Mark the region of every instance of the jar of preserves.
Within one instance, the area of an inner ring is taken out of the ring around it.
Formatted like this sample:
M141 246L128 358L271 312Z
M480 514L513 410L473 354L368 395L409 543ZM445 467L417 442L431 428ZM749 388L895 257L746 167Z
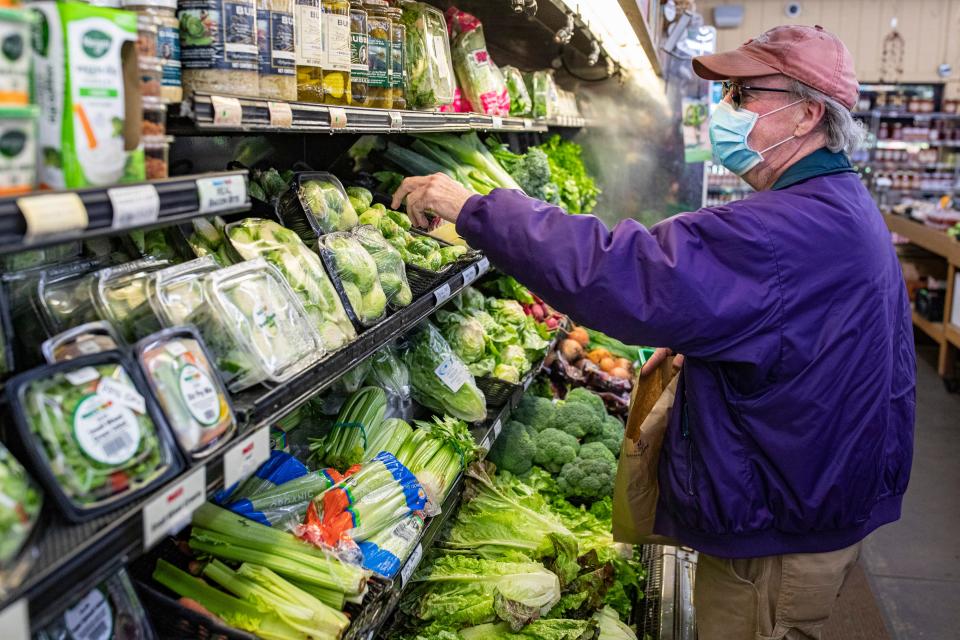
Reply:
M366 0L363 6L367 13L368 55L368 89L366 106L390 109L393 105L392 76L392 27L391 10L384 0Z
M351 94L350 81L351 71L350 5L349 0L322 0L324 59L322 67L323 101L328 104L343 105L350 104Z
M158 58L162 65L161 99L166 103L180 102L183 96L182 85L181 60L180 23L177 17L177 0L124 0L122 8L135 11L141 16L153 18L157 24L156 47L155 52L149 55Z
M402 19L402 10L394 7L391 12L392 31L391 35L392 49L392 72L391 87L393 92L392 109L407 109L406 92L406 26Z
M297 89L294 35L294 0L257 0L258 45L260 54L259 69L259 82L260 96L268 99L292 101L297 99Z
M180 24L181 59L183 71L183 85L186 90L255 97L259 95L258 69L259 65L256 20L256 0L179 0L178 13Z
M351 0L350 19L351 41L351 102L355 105L365 105L368 89L368 57L367 12L363 9L361 0Z
M295 0L295 28L296 32L295 47L297 90L297 99L301 101L319 103L323 101L322 73L323 56L322 19L320 0Z

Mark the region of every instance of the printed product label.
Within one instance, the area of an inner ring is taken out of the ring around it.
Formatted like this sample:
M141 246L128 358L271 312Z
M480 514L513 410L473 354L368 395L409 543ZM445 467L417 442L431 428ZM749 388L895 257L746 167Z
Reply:
M109 603L101 590L97 588L91 591L78 603L64 612L63 619L70 637L74 640L108 640L113 637L113 615Z
M403 89L405 86L405 57L406 53L404 45L402 41L393 43L392 58L392 77L391 82L393 87Z
M135 454L139 447L141 436L139 424L133 411L118 403L111 401L96 393L87 396L78 404L74 414L74 432L77 442L84 454L96 461L107 465L118 466L130 460Z
M181 87L182 81L180 43L180 32L178 28L171 26L161 25L158 30L157 55L162 63L162 86L173 87Z
M292 13L278 12L260 9L257 14L258 34L258 42L260 54L260 66L259 70L261 75L284 75L295 76L294 22Z
M264 332L271 337L277 337L277 330L276 315L269 309L265 306L260 306L254 312L254 322L257 328Z
M0 22L0 62L0 97L5 103L18 104L26 104L29 100L30 58L30 27L28 22Z
M349 71L351 67L351 54L350 23L349 16L331 13L324 13L324 60L323 69L333 71Z
M211 379L204 371L192 364L186 364L181 369L178 377L179 391L191 415L198 423L207 428L217 423L220 417L220 398L216 388Z
M34 122L27 120L10 119L0 123L0 195L20 193L31 190L35 184L36 172L36 141L35 136L36 126ZM4 92L0 87L0 96Z
M360 32L351 32L351 80L362 84L367 82L369 62L368 57L368 38L366 33Z
M432 51L432 59L437 68L441 80L446 81L450 80L450 62L448 58L447 43L446 37L442 35L434 34L430 39Z
M182 67L189 69L223 69L253 71L258 69L258 55L256 23L256 9L253 0L182 0L179 5L181 51Z
M113 378L105 377L101 378L97 386L97 394L107 401L124 406L138 413L143 414L146 412L145 400L142 394L128 382L120 381Z
M472 52L468 54L474 61L475 65L479 67L484 67L490 65L490 60L488 52L484 49L480 49Z
M320 0L296 0L296 61L296 65L322 67L323 61L323 38L322 19L320 5Z
M457 357L453 356L448 356L435 370L435 374L452 392L456 393L471 377L469 371Z
M377 88L391 88L392 72L391 43L387 40L370 36L368 40L369 72L368 77L369 86Z

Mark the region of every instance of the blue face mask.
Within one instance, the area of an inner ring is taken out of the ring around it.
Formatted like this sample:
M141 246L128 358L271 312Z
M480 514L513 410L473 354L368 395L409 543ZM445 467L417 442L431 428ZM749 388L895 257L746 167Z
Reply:
M749 147L747 140L750 133L759 119L765 117L802 102L799 100L769 112L761 116L743 108L736 110L727 102L720 102L710 118L709 132L714 160L735 174L741 176L761 162L763 158L762 154L796 137L792 136L761 151L755 151Z

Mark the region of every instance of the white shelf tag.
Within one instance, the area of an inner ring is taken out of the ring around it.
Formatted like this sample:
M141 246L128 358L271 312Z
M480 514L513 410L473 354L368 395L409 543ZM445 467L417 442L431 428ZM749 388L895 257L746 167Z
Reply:
M30 632L28 602L26 598L21 598L0 611L0 627L3 631L3 636L5 640L31 640Z
M110 188L106 191L112 206L113 212L112 229L129 229L148 225L157 221L160 210L160 202L159 195L155 186L151 184L146 184L137 186Z
M199 214L210 214L227 210L235 209L244 205L247 200L246 178L240 174L196 179L199 199Z
M489 270L490 266L490 262L489 262L488 258L484 257L477 263L477 276L481 275L485 273Z
M225 453L223 460L224 487L228 488L245 479L251 474L264 462L269 459L270 453L269 427L263 427L240 441Z
M277 128L291 128L293 119L292 109L289 103L283 102L277 102L269 101L268 108L270 120L270 126Z
M88 223L88 215L80 196L75 193L58 193L17 198L17 204L27 223L26 238L41 236L85 229Z
M333 130L340 130L345 129L348 123L348 117L345 109L336 107L329 107L330 127Z
M422 557L423 550L422 545L418 543L401 570L401 589L409 581L416 569Z
M499 116L492 116L492 128L497 129L503 129L503 118Z
M498 418L494 424L492 428L493 437L493 441L496 441L500 434L502 430L502 421Z
M391 130L398 130L402 129L403 123L403 118L401 113L392 111L389 114L390 123L389 126Z
M472 265L463 271L463 276L464 282L464 286L470 285L478 276L478 270L477 265Z
M435 291L435 295L436 305L440 305L450 298L451 294L451 289L449 283L447 283L440 287Z
M523 128L526 130L533 129L534 125L534 121L532 119L526 118L523 121Z
M144 549L147 550L166 535L175 533L188 524L193 512L206 500L206 466L200 466L177 482L164 490L143 506L143 539Z
M213 109L213 122L214 126L240 126L242 122L242 107L239 100L234 97L214 96L211 96L211 102Z
M480 448L488 452L490 451L491 445L491 444L489 433L480 444Z

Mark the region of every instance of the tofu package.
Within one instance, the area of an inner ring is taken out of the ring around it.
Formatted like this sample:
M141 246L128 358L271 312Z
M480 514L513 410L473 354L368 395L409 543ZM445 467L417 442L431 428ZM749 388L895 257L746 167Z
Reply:
M142 117L136 53L137 13L71 1L30 3L29 7L37 14L33 42L36 101L40 109L38 125L38 178L42 188L77 188L145 180L144 155L140 139Z

